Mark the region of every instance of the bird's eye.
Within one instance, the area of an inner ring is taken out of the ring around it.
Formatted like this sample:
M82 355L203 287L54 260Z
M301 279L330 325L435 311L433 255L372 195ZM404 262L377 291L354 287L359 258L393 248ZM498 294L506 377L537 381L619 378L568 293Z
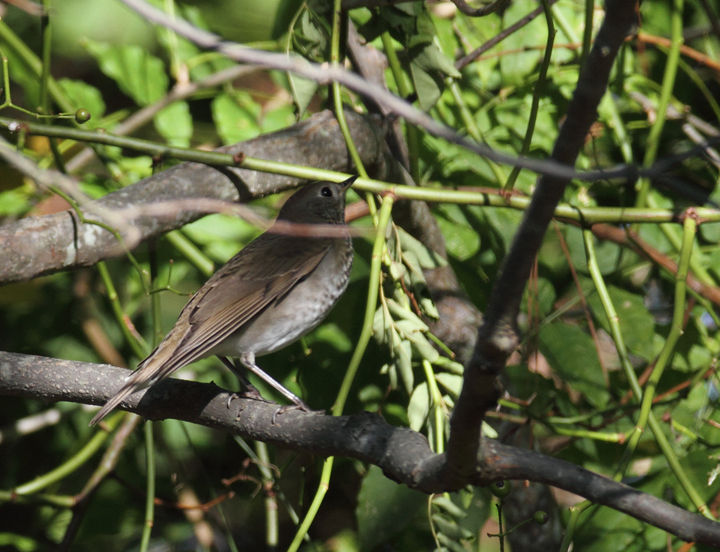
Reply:
M332 189L331 188L326 186L321 189L321 195L324 197L332 197L333 195Z

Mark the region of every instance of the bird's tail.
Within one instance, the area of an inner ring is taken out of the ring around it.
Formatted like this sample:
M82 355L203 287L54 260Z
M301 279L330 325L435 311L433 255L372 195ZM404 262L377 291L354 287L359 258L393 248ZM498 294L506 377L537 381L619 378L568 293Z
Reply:
M106 416L116 407L136 391L139 391L157 382L168 374L161 371L162 363L157 357L158 349L155 349L145 360L141 362L125 383L116 394L107 401L90 422L90 427L95 425Z
M98 423L129 396L135 392L148 386L153 382L149 378L145 367L141 365L129 378L120 390L110 399L106 403L92 419L88 425L93 426Z
M189 364L200 358L205 351L212 343L204 349L200 348L184 348L178 349L178 344L182 342L185 334L177 331L175 327L146 359L141 362L119 391L112 397L108 401L93 418L89 425L94 426L104 418L111 411L119 405L127 398L135 392L154 384L164 379L180 368Z

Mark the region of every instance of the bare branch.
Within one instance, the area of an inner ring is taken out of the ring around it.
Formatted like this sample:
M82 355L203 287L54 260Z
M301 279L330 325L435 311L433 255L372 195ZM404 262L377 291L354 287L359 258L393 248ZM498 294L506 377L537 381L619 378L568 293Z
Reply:
M468 473L474 469L475 455L480 439L480 425L486 411L495 405L498 394L496 379L504 368L507 360L519 343L519 332L516 322L523 294L533 263L543 241L546 231L569 180L555 177L543 176L540 180L508 254L496 279L471 360L466 366L462 390L451 420L451 433L447 450L450 466L462 473ZM577 86L552 154L556 161L573 167L592 123L596 120L598 105L605 92L613 63L620 47L637 22L637 4L624 0L608 0L606 15Z
M186 21L171 18L160 10L141 0L123 0L123 2L150 21L168 28L201 47L219 52L233 60L251 65L291 72L323 84L335 81L362 95L367 96L413 124L421 127L431 134L463 147L495 162L524 168L540 174L552 175L559 178L586 180L595 180L603 178L636 178L638 168L626 166L590 172L580 172L565 164L551 160L540 160L523 157L514 157L497 152L485 145L467 139L451 128L441 124L424 112L415 108L409 103L339 66L312 63L296 55L278 54L254 49L224 40L219 36L193 26Z
M120 231L124 239L134 245L141 240L178 228L203 216L197 209L177 210L161 218L154 216L154 208L169 201L210 200L225 202L244 201L285 190L299 184L300 180L287 176L261 173L237 168L220 168L194 163L182 163L84 206L83 210ZM0 227L0 282L6 283L31 279L41 275L91 265L121 253L116 239L111 232L97 226L81 224L69 211L55 214L28 218ZM298 165L347 171L350 166L344 141L334 116L327 110L285 130L219 149L224 153L239 154L266 159L278 159ZM346 117L363 162L370 172L383 178L389 174L394 163L384 152L382 129L375 118L348 112ZM124 209L134 210L140 215L129 225L106 215Z
M229 392L211 384L169 379L131 396L123 408L156 419L174 418L287 448L321 456L341 456L355 458L379 466L389 478L426 493L436 493L457 490L458 486L445 479L444 456L432 452L424 436L407 428L391 426L375 413L363 412L350 416L336 417L292 410L275 417L278 405L249 399L235 399L228 405ZM482 486L497 480L530 480L558 487L620 511L667 531L684 540L720 547L720 524L666 503L659 499L567 462L522 449L486 440L469 482ZM0 352L0 395L100 405L123 384L128 371L117 367Z
M471 17L482 17L496 12L505 8L510 2L510 0L494 0L490 3L479 8L473 8L466 3L465 0L451 0L462 13Z
M196 82L177 84L171 91L158 101L139 110L112 129L113 134L119 136L127 135L151 121L156 114L171 104L189 97L199 91L217 86L225 82L233 80L256 70L255 68L243 66L234 66L220 71ZM68 172L74 173L87 164L92 158L94 154L93 150L86 147L69 161L66 165Z
M458 70L462 69L487 51L515 32L531 22L537 17L544 13L544 7L540 6L527 15L480 46L473 51L456 61L455 66ZM551 6L559 0L549 0L547 5Z

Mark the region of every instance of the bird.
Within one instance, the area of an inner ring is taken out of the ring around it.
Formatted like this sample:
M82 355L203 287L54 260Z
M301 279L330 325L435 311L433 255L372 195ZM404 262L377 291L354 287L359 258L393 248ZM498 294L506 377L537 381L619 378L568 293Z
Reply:
M175 325L150 355L142 361L116 394L110 398L89 423L94 426L133 393L161 381L179 369L200 359L215 355L240 379L241 384L253 390L245 377L245 368L258 375L302 410L309 410L306 404L257 366L255 358L278 350L296 341L319 325L337 302L347 287L353 260L352 240L344 216L346 192L358 177L354 176L342 182L317 181L299 188L284 204L271 228L243 248L207 281L193 296L182 311ZM318 237L299 232L293 233L293 224L300 226L321 224L338 226ZM235 365L227 357L237 358Z

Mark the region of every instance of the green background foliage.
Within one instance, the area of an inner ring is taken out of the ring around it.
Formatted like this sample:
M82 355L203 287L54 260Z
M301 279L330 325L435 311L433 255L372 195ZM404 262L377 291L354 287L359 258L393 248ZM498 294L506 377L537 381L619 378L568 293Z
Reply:
M530 428L533 444L543 451L612 477L639 416L625 364L639 377L653 366L671 333L674 277L632 248L596 238L590 254L580 227L559 219L549 230L524 300L520 321L525 341L503 376L504 395L485 432L509 440L518 428ZM350 16L367 42L378 49L396 49L399 65L385 70L390 89L399 94L408 86L418 106L443 123L503 153L548 158L579 76L587 5L577 0L561 0L552 7L556 44L544 77L541 66L549 28L543 15L460 71L453 63L539 6L530 0L514 0L502 13L473 19L440 4L431 7L418 3L351 11ZM93 116L84 128L113 130L139 109L162 100L178 83L197 82L234 64L218 54L207 53L165 29L155 28L113 0L50 2L53 35L51 71L65 100L44 107L39 67L42 43L38 18L6 5L0 36L0 52L6 59L13 106L4 104L0 117L28 118L28 113L88 110ZM389 232L380 299L373 321L374 332L345 411L379 411L390 423L424 431L435 450L442 451L449 415L460 390L462 367L436 343L426 323L438 314L423 290L423 271L447 262L401 230ZM203 549L198 533L203 522L211 528L217 549L264 550L267 519L258 483L265 475L247 452L263 449L209 429L170 420L154 426L158 504L151 543L167 550ZM487 489L472 489L432 499L386 479L378 468L337 458L327 497L313 525L306 548L341 550L401 549L497 550L497 499ZM133 367L142 359L119 326L107 282L94 267L0 287L0 350L97 363L108 362L108 349L125 366ZM249 77L202 90L163 109L132 135L174 146L210 149L284 128L328 105L328 90L293 76L260 70ZM720 483L711 476L718 470L717 356L720 346L716 305L693 292L684 306L683 331L657 389L653 411L701 499L716 508ZM648 164L648 144L654 142L659 159L686 151L694 144L685 133L686 118L670 118L654 139L655 112L668 79L668 45L633 39L622 48L593 136L589 136L576 167L589 169L625 163ZM348 291L326 321L303 341L261 359L261 366L316 409L332 406L363 325L373 238L355 238L356 258ZM274 51L293 50L314 61L327 61L330 47L328 8L321 2L228 0L220 2L163 3L180 17L229 39ZM10 491L76 456L96 432L86 426L92 412L75 404L4 398L0 403L0 491ZM216 213L184 227L179 236L194 246L201 261L186 256L172 239L161 239L134 252L144 270L156 262L162 333L170 329L188 298L217 268L261 232L244 220ZM448 262L473 303L483 310L522 214L520 209L439 202L432 207L447 244ZM136 550L142 534L146 472L144 440L138 430L129 439L116 468L93 497L72 549ZM97 466L99 450L66 477L19 503L0 495L0 546L26 551L56 549L70 525L71 511L50 499L77 495ZM410 151L419 185L439 190L467 187L497 196L512 170L421 131ZM280 547L287 547L295 532L294 511L302 518L317 486L323 459L270 449L279 513ZM575 550L667 550L666 534L623 514L601 507L575 529ZM681 209L718 198L718 167L699 155L674 165L669 186L649 186L644 207ZM718 67L681 57L669 102L675 109L718 127ZM631 485L688 509L696 509L650 431L643 433L626 474ZM95 198L135 183L153 172L151 155L107 147L103 159L78 174L80 190ZM123 311L146 344L154 342L151 303L140 274L125 257L106 262ZM57 197L0 164L0 216L5 223L58 210ZM601 180L569 183L563 202L576 207L610 207L607 223L614 223L623 208L636 206L642 183ZM682 17L687 46L717 61L720 43L699 0L686 0ZM718 285L718 223L701 224L690 265L696 276L709 286ZM669 259L677 261L681 227L650 222L638 226L639 237ZM644 0L641 33L666 38L672 35L671 1ZM236 389L237 381L212 358L185 368L179 376ZM29 136L18 148L44 168L56 166L46 140ZM52 409L59 417L45 428L26 435L13 434L14 423ZM588 258L596 262L628 353L618 352L601 284L589 273ZM226 497L195 520L177 505L193 499L205 504ZM513 193L531 195L537 176L524 169L517 177ZM270 197L255 202L257 210L271 217L284 198ZM77 144L65 139L59 148L66 161L76 154ZM534 132L524 147L534 101L538 104ZM601 21L603 5L593 5L595 29ZM418 297L420 312L414 311L407 288ZM561 503L560 520L568 520L567 503ZM105 350L90 336L101 334ZM257 381L264 397L275 396ZM354 225L373 228L365 218Z

